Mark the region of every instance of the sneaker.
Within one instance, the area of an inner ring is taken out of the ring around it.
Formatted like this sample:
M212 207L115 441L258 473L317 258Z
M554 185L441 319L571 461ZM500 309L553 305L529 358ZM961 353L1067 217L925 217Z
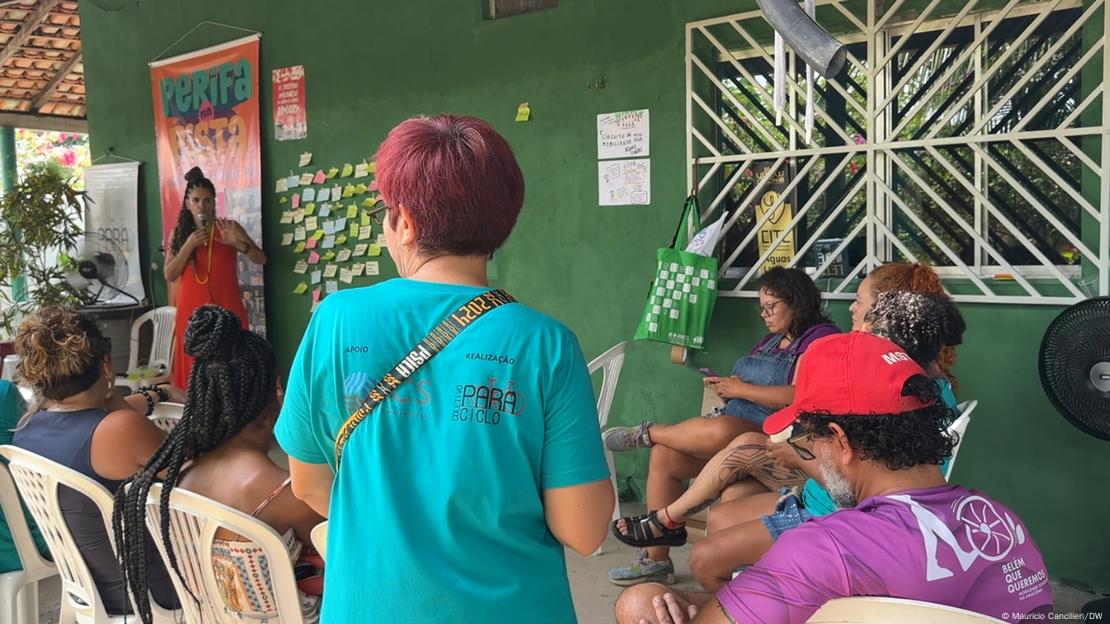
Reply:
M623 451L638 448L650 448L652 444L649 434L649 428L653 423L645 420L641 425L634 427L613 427L604 431L602 435L605 447L611 451Z
M646 550L640 550L636 560L627 565L610 569L608 575L610 582L620 586L628 586L646 582L659 582L667 584L675 583L674 567L672 562L669 558L665 561L656 561L648 558Z

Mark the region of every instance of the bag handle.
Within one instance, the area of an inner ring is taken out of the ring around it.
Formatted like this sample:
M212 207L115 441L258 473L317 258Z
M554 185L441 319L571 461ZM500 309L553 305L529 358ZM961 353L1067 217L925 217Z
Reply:
M432 358L441 351L461 332L487 313L503 305L517 302L514 298L503 290L497 289L481 293L447 316L372 388L359 406L346 420L338 433L335 444L336 468L338 472L344 447L354 431L373 409L386 400L394 391Z
M700 208L699 201L696 194L692 194L685 199L681 217L669 247L677 249L678 237L683 230L684 223L689 233L692 229L694 235L700 227L700 223L696 225L690 220L693 218L700 218ZM682 246L685 247L685 241Z

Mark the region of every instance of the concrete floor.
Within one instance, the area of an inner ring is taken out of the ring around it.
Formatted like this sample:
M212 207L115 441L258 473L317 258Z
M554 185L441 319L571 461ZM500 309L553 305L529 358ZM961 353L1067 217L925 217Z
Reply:
M610 536L604 545L600 555L592 557L582 557L573 553L567 553L568 572L577 614L580 624L614 624L613 606L623 588L611 584L607 578L607 569L630 562L636 550L625 546ZM56 624L58 617L58 605L60 586L59 580L55 577L40 585L40 623L45 624ZM1092 594L1053 583L1057 613L1074 613L1079 611L1082 605L1096 597ZM688 571L689 547L672 549L671 555L676 568L677 580L676 587L695 591L701 589Z

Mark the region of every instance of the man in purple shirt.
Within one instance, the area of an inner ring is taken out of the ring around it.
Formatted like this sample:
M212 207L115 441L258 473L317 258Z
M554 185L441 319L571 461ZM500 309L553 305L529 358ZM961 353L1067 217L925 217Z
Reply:
M945 483L935 466L950 454L953 441L945 432L945 408L936 400L938 391L921 368L893 343L870 334L855 332L824 338L814 343L798 366L795 403L771 416L764 425L765 433L787 438L806 466L805 470L824 484L841 510L828 516L811 520L784 534L757 564L747 569L716 594L684 595L657 584L637 586L626 591L617 602L617 622L699 623L798 624L805 622L828 600L852 596L886 596L944 604L1006 619L1052 610L1052 595L1043 559L1027 529L1010 509L976 491Z

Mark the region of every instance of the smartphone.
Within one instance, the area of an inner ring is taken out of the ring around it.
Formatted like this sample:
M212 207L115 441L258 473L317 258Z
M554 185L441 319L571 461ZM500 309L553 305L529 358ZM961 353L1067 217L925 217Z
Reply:
M720 377L721 375L709 368L700 368L699 371L703 376L708 377Z

